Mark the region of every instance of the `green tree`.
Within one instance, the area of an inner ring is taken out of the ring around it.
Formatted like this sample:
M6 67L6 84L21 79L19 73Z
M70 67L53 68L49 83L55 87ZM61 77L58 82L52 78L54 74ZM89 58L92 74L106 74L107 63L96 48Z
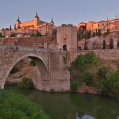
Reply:
M113 39L111 37L109 45L111 50L112 48L113 50L113 44L114 46Z
M103 49L106 49L106 42L107 41L103 40Z
M91 75L88 73L91 67L93 70L93 68L96 69L93 67L97 67L99 61L95 54L93 53L88 53L85 55L81 55L76 58L76 60L71 63L71 67L69 67L69 69L71 73L71 80L79 80L79 82L82 82L84 78L87 79L87 77L85 78L83 74L86 74L84 73L88 72L86 73L90 75L90 77L89 81L91 78L92 73ZM93 79L93 76L92 77Z
M49 119L51 118L47 115L46 115L41 106L37 104L30 101L29 99L22 95L16 93L12 91L10 91L0 90L0 119Z
M37 32L36 35L37 37L41 37L43 35L39 32Z
M92 37L95 37L96 35L95 31L94 33L93 31Z
M80 27L77 32L77 35L79 39L87 38L86 37L86 26L80 26Z
M115 71L113 71L109 74L108 79L109 85L111 90L112 89L113 90L113 94L110 94L114 96L112 97L116 97L119 101L119 70ZM114 94L114 92L115 92L115 93Z
M0 38L2 38L6 36L2 35L1 31L0 34Z
M107 28L107 34L111 33L110 32L109 28L108 30Z
M99 28L98 31L97 35L100 36L101 36L101 30Z
M28 63L32 66L36 66L36 63L32 60Z
M108 94L110 90L109 86L108 77L111 71L111 68L108 66L104 66L100 68L99 67L97 74L97 84L99 89L101 93L101 94L105 95L109 95Z
M12 74L13 74L19 71L20 70L16 67L13 67L11 71L9 72Z
M78 89L78 82L74 81L72 82L71 83L71 90L72 92L76 92Z
M91 37L91 31L86 31L86 39L90 39Z
M34 86L33 82L31 78L23 77L22 80L18 85L19 88L28 89L33 89L34 87Z
M11 32L10 37L16 37L16 33L12 33Z
M3 37L1 31L0 33L0 37Z
M36 35L35 34L31 34L30 37L35 37Z
M88 71L89 72L86 72L84 73L83 80L86 84L87 85L88 85L92 84L94 76L94 74L93 73Z

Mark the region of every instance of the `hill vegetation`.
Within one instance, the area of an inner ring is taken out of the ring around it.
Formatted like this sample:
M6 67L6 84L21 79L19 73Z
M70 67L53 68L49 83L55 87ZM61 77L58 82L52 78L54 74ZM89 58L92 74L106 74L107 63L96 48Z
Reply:
M82 55L78 56L76 60L71 63L71 67L69 67L69 69L71 73L71 89L73 92L78 91L79 88L84 84L88 86L95 87L95 89L98 89L100 94L106 96L117 97L115 98L119 99L119 65L118 61L108 61L107 62L100 59L93 53L87 53L86 55ZM109 63L111 62L111 64Z

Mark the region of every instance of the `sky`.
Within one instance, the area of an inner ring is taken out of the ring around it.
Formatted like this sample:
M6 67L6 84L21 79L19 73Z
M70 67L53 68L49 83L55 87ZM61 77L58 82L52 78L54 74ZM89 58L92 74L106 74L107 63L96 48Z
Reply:
M53 18L55 25L55 26L59 26L62 24L72 24L77 26L79 22L97 21L106 20L108 16L108 19L113 19L117 17L119 17L119 0L0 0L0 29L5 28L9 28L11 24L12 28L14 28L14 24L19 16L21 22L29 21L33 19L37 11L40 19L47 22L50 22L52 18Z

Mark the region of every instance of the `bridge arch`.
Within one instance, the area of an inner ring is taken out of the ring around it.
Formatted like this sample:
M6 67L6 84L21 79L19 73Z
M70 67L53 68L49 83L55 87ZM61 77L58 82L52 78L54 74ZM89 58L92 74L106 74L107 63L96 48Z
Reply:
M12 62L10 62L11 64L9 68L7 70L3 79L3 83L1 88L3 89L4 87L5 82L8 77L10 73L10 72L15 65L20 61L25 58L29 57L30 59L34 60L35 64L36 62L37 69L40 71L38 73L40 74L37 76L40 76L38 80L40 81L36 81L34 85L35 87L36 88L40 90L44 89L43 82L45 80L50 80L49 73L49 69L48 65L45 60L41 55L34 54L32 53L27 53L29 54L24 54L24 55L17 57L19 58L14 58ZM48 86L47 89L44 90L49 90Z

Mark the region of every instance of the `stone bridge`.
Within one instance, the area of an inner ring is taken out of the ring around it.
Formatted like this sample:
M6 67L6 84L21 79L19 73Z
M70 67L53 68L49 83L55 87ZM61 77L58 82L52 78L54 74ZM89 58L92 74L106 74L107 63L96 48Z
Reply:
M59 91L69 91L70 89L70 75L69 70L68 72L66 68L67 56L67 52L62 50L56 50L44 49L33 47L19 46L13 45L9 45L1 44L0 47L0 88L3 89L4 89L4 85L7 78L12 68L21 60L27 57L28 57L35 61L37 68L36 79L34 79L34 85L36 89L47 91L52 91L50 90Z

